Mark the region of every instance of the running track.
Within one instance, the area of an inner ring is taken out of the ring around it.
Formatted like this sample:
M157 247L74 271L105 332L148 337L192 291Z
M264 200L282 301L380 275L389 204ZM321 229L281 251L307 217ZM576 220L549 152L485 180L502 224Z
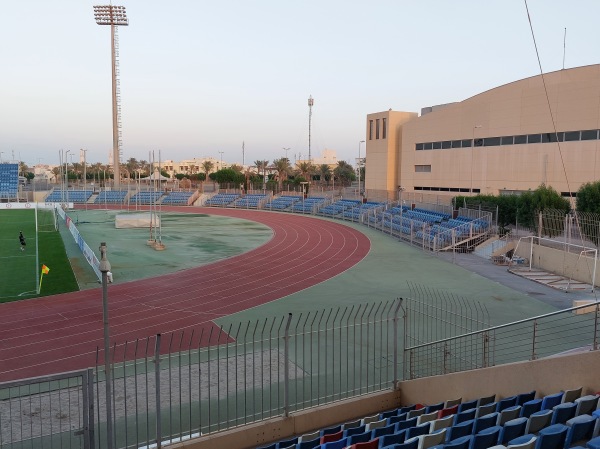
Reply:
M313 286L345 271L363 259L370 250L370 241L361 232L338 223L299 215L245 210L193 208L193 212L248 219L269 226L273 231L273 239L260 247L240 255L207 265L145 280L109 286L109 299L111 344L179 330L204 329L206 336L211 328L215 329L214 319L272 301ZM0 382L90 367L96 363L96 348L103 345L101 288L30 300L0 304ZM163 211L192 212L189 208L163 207Z

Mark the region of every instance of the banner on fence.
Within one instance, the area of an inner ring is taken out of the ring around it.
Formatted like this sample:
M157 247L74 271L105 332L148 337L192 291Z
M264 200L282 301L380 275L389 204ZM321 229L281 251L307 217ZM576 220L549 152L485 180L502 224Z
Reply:
M59 215L65 223L67 227L85 258L94 271L99 280L103 279L99 267L99 261L95 254L87 244L79 232L72 220L66 214L62 207L57 207L56 209Z

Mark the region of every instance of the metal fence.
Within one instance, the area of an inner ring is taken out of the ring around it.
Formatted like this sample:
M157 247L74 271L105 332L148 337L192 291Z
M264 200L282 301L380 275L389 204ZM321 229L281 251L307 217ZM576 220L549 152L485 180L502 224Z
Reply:
M113 409L114 447L139 447L157 443L172 443L203 434L230 428L308 408L393 387L402 371L398 345L400 300L304 313L233 324L226 327L184 331L137 340L113 347L112 356L113 393L110 399ZM97 379L95 392L98 402L96 448L108 447L104 435L106 408L102 354L99 350L96 371Z
M103 352L98 350L96 368L78 372L0 384L0 448L33 449L82 449L159 447L198 436L345 399L397 387L398 381L544 357L576 348L598 349L599 303L544 315L505 325L490 327L488 311L477 302L410 284L410 299L374 303L237 323L218 328L213 326L159 335L112 346L110 367L113 381L111 397L106 396ZM111 406L114 441L109 445L107 439L107 405Z
M93 369L85 370L10 382L0 384L0 447L15 449L52 448L73 448L94 449L94 414Z
M600 303L596 302L590 305L584 305L518 321L513 323L491 327L426 343L405 346L406 379L439 375L520 361L533 360L575 350L598 350L598 328L600 317Z

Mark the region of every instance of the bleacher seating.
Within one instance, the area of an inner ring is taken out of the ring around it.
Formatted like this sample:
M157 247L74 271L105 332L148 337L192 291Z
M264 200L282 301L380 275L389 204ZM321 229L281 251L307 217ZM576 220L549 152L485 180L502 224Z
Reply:
M303 197L299 196L282 195L276 198L273 198L265 204L264 208L268 210L277 210L281 211L290 209L295 203L301 201Z
M6 163L0 163L0 200L4 199L11 200L17 199L18 193L18 187L19 179L18 174L19 168L18 164Z
M600 417L587 414L576 415L561 423L551 424L551 418L541 421L534 417L523 417L524 405L533 400L552 408L546 409L545 413L554 416L562 416L564 408L555 405L575 404L579 397L575 392L570 402L556 404L556 400L563 397L563 392L536 399L534 391L524 393L495 401L495 395L464 402L455 400L429 405L416 404L379 413L331 427L317 430L263 446L257 449L331 449L371 447L381 449L507 449L567 449L588 443L588 449L598 449L600 445ZM478 415L480 411L485 415L465 420L463 414ZM585 399L595 398L597 403L598 395L591 395Z
M89 190L55 190L47 196L45 200L47 202L60 202L65 201L71 203L76 203L80 204L85 203L89 200L93 193L93 191Z
M139 191L130 198L129 201L130 204L136 204L147 205L156 203L160 199L164 193L163 191Z
M122 204L124 201L129 191L123 190L118 190L116 191L101 191L94 201L94 204Z
M310 214L314 212L314 210L319 209L320 205L321 205L325 202L325 198L321 197L310 197L303 200L294 203L291 209L294 213Z
M244 196L237 198L234 202L229 204L228 207L244 208L248 208L257 209L261 206L263 201L267 198L267 194L248 194Z
M342 215L347 209L351 209L355 207L359 207L361 203L359 200L348 200L342 199L321 208L317 214L330 217L336 217Z
M208 199L205 203L205 206L213 206L224 207L232 203L240 197L240 195L235 193L219 193Z
M183 191L179 192L170 192L162 199L161 204L170 205L187 205L190 198L193 194L193 192L186 192Z

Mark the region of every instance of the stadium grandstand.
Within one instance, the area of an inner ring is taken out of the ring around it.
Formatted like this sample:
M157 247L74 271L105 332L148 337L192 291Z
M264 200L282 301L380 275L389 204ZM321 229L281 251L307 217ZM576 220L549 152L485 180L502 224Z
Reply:
M0 165L0 201L5 202L18 201L19 187L19 164L3 162Z

